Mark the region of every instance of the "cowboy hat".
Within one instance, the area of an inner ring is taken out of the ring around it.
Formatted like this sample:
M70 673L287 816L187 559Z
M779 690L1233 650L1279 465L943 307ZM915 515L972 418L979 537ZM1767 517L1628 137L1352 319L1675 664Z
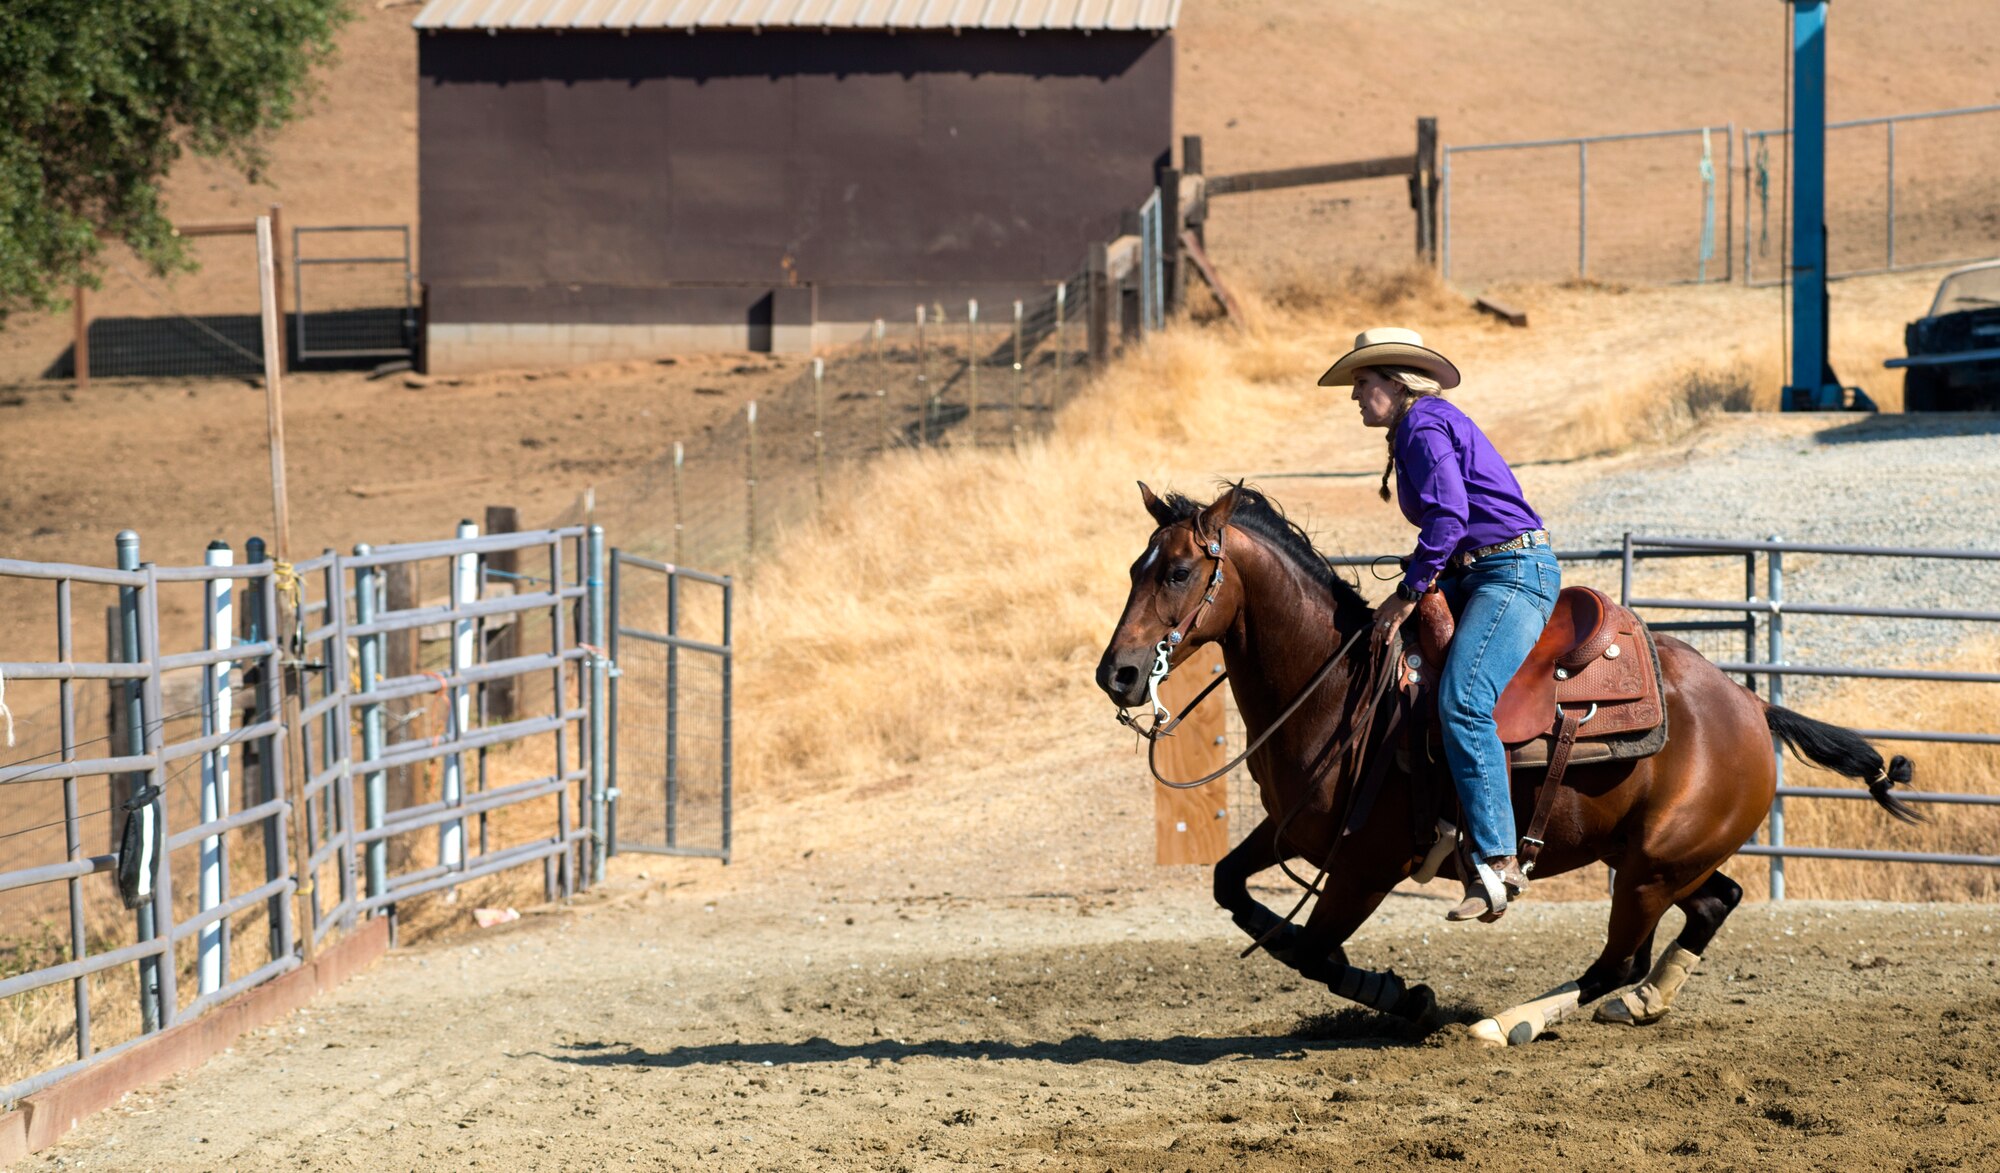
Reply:
M1439 353L1424 346L1422 336L1414 330L1380 326L1357 335L1353 349L1337 361L1318 380L1318 386L1343 386L1353 384L1355 370L1368 367L1397 366L1413 368L1433 378L1445 389L1458 387L1460 380L1459 372L1451 362Z

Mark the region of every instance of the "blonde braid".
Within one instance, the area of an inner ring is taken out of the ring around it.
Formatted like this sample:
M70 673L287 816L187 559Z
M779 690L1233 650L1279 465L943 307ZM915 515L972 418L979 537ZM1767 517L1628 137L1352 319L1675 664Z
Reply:
M1384 503L1391 500L1390 480L1396 468L1395 445L1397 432L1411 407L1418 398L1429 396L1441 396L1442 387L1436 380L1414 368L1397 366L1385 366L1377 369L1385 376L1401 383L1406 390L1395 416L1388 426L1386 441L1388 455L1378 492Z

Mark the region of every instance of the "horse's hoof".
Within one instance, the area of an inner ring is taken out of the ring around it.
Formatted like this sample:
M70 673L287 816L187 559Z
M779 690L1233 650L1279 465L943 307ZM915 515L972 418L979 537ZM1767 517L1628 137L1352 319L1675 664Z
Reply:
M1649 1011L1632 990L1624 994L1607 1000L1599 1005L1593 1015L1595 1021L1630 1026L1644 1026L1654 1024L1665 1016L1666 1008L1662 1007L1655 1011Z
M1393 1015L1413 1023L1423 1023L1436 1008L1436 999L1432 989L1423 983L1408 988L1391 1011Z

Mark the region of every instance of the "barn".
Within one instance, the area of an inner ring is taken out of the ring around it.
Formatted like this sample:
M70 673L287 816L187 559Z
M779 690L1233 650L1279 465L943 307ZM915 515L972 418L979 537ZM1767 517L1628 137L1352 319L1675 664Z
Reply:
M420 274L425 289L426 357L432 370L569 362L709 349L804 350L861 337L876 318L902 323L919 303L1037 297L1080 270L1090 243L1115 234L1122 214L1144 200L1169 157L1173 119L1173 29L1180 0L433 0L418 14Z

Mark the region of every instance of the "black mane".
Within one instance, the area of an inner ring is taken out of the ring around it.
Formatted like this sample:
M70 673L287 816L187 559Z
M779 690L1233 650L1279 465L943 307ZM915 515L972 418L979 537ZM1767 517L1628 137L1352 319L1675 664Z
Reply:
M1260 490L1239 485L1236 489L1237 500L1229 518L1230 524L1251 532L1266 540L1313 580L1328 589L1335 599L1337 619L1343 624L1371 613L1372 608L1354 587L1330 565L1303 528ZM1162 500L1177 522L1186 521L1207 507L1208 503L1195 501L1183 494L1170 492Z

